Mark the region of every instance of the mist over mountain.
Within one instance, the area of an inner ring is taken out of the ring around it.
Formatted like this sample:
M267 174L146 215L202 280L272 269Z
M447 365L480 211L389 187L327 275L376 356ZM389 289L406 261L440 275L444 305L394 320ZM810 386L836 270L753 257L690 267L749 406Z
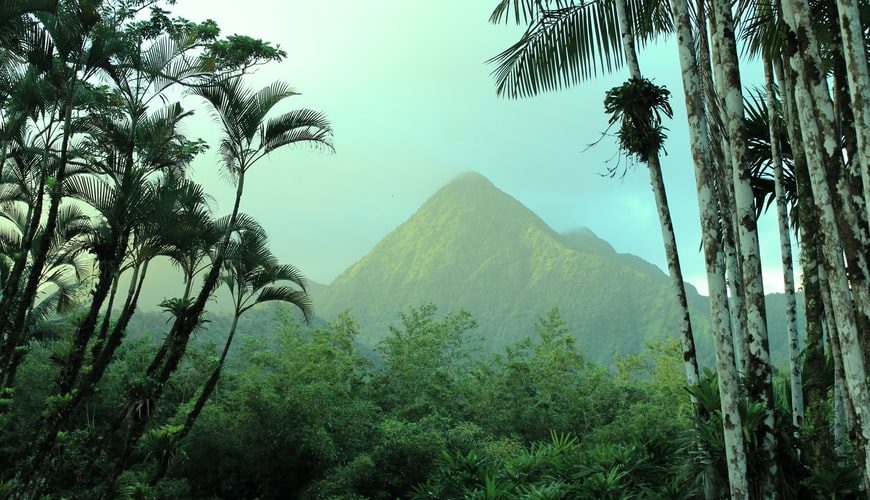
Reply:
M679 318L667 276L659 268L634 256L617 253L612 247L585 227L561 236L530 210L477 173L463 174L436 193L409 219L381 241L368 255L341 274L333 283L314 296L318 315L329 318L348 308L361 323L362 342L376 343L402 310L431 301L443 311L468 310L478 320L485 350L497 350L532 333L535 321L553 307L558 307L576 334L579 343L592 359L608 361L614 352L631 353L639 351L646 341L677 334ZM709 313L704 299L690 286L692 316L700 345L709 344Z
M369 351L387 334L389 325L397 323L399 314L415 306L434 302L443 313L466 308L478 322L484 351L497 351L532 333L535 321L554 307L558 307L591 359L609 364L614 353L627 354L639 352L647 341L678 335L679 317L674 302L670 278L663 270L637 256L620 252L585 226L560 234L551 228L533 212L479 174L467 172L436 192L412 217L387 236L365 256L328 285L309 281L308 290L314 299L316 317L311 326L321 326L348 308L361 325L360 346ZM166 262L155 266L166 279L145 289L145 309L133 318L133 330L162 337L169 330L168 315L157 311L156 303L180 291L181 276ZM686 289L700 358L706 363L713 362L708 299L687 282ZM776 367L785 365L785 296L779 293L767 296L771 347ZM220 342L229 328L231 305L227 292L222 288L209 305L208 320L199 334L200 340ZM238 338L271 337L280 324L274 307L258 307L256 312L241 318ZM301 317L295 309L288 313L301 322Z

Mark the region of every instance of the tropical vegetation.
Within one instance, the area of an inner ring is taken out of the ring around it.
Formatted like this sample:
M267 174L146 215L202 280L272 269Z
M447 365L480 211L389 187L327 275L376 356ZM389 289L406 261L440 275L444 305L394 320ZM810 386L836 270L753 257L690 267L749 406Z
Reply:
M664 139L661 118L670 115L666 91L641 76L636 46L676 35L694 166L712 312L718 386L718 418L692 393L699 432L712 421L720 423L728 482L716 481L712 471L706 479L705 497L717 496L716 487L726 484L731 498L792 496L793 456L815 471L827 470L849 458L861 466L865 485L870 484L870 459L865 418L869 405L865 366L868 324L867 245L870 158L865 150L868 118L867 8L860 1L698 2L598 2L502 0L491 17L494 22L514 22L528 27L519 42L494 58L498 92L515 98L583 83L599 71L611 72L626 64L631 79L609 92L604 102L612 123L620 122L620 148L650 169L672 276L676 277L678 257L670 248L667 200L660 193L658 152ZM788 412L777 407L767 328L756 218L775 199L780 224L790 352ZM795 283L790 244L793 228L799 240L808 326L805 349L800 346L796 325ZM766 83L757 95L745 89L740 73L750 64L763 65ZM687 385L700 388L690 330L683 329ZM809 449L800 454L784 428L786 413ZM837 420L845 411L851 438L847 441ZM685 309L685 294L676 282L674 298ZM826 376L826 357L834 367L834 377Z
M272 153L300 146L332 151L332 126L324 113L287 107L297 93L286 81L252 89L249 75L258 67L287 57L281 47L248 35L224 36L214 21L195 22L171 14L172 0L8 0L0 4L0 425L0 496L14 498L734 498L861 497L870 493L870 401L865 360L870 351L870 69L870 8L860 0L699 1L581 0L499 0L490 21L525 26L522 39L492 59L497 93L515 99L564 88L627 67L628 79L602 97L621 154L649 172L668 265L668 300L678 312L672 336L603 366L589 360L558 308L505 348L481 350L476 317L459 307L441 314L434 305L415 305L387 323L374 346L360 346L358 322L345 311L314 325L309 285L298 268L276 260L260 224L242 211L246 181ZM686 292L662 171L672 93L641 73L643 46L674 37L680 63L711 309L712 367L699 362L700 331L692 291ZM775 207L781 243L788 367L781 376L772 364L757 220L770 207ZM150 263L166 258L179 269L185 292L160 304L170 324L164 336L129 335ZM213 213L207 189L189 178L190 164L211 148L236 191L230 214ZM524 213L523 238L537 238L546 258L583 262L574 244ZM230 293L233 308L226 335L204 345L193 340L209 320L205 309L219 289ZM249 336L238 346L239 321L250 311L270 310L281 318L268 340ZM195 112L208 114L220 136L214 145L186 134L183 126ZM749 64L762 66L765 85L753 91L740 78ZM803 276L798 284L792 259L795 239ZM512 261L493 243L478 250ZM464 218L481 217L481 207L465 207ZM635 268L653 291L662 284ZM806 340L800 339L799 316L806 318Z

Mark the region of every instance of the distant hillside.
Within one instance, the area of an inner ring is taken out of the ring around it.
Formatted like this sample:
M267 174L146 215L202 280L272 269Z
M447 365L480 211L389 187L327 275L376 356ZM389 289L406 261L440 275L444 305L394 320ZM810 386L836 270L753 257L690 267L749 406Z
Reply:
M376 343L402 310L431 301L447 312L465 307L478 320L487 350L500 349L533 332L534 321L553 307L559 307L577 335L579 343L593 359L607 362L614 352L629 353L640 351L645 341L677 334L678 316L667 276L658 268L635 256L620 254L586 228L561 236L528 209L478 174L464 174L440 190L421 207L416 214L381 241L369 254L340 275L332 284L315 295L315 305L320 316L328 318L349 307L362 326L362 342ZM709 353L709 312L705 300L691 286L689 291L694 324L703 350Z
M304 325L304 318L297 308L284 304L271 303L258 305L240 318L232 351L238 350L246 341L253 339L264 342L268 346L273 346L282 333L284 318L288 317L300 325L302 331L326 326L326 322L316 315L308 325ZM221 310L205 312L204 316L205 320L201 328L194 333L194 343L198 345L214 344L218 349L223 348L232 322L232 314ZM128 329L133 337L144 336L162 340L172 327L171 314L149 310L140 310L132 318Z

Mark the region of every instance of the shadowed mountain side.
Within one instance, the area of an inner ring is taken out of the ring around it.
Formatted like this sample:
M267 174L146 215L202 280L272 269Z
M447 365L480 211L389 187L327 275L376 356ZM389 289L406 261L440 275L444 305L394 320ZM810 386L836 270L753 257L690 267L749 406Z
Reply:
M320 314L328 318L349 307L362 325L362 342L376 343L402 310L431 301L444 311L466 308L479 322L485 350L498 350L533 332L534 322L553 307L559 307L578 337L579 343L594 360L608 362L614 352L631 353L639 351L648 340L677 334L679 318L667 276L656 267L634 256L617 254L611 246L586 229L564 236L555 232L533 212L477 174L464 174L437 192L412 217L381 241L368 255L348 269L314 299ZM691 288L693 314L701 351L709 357L709 311L695 290Z

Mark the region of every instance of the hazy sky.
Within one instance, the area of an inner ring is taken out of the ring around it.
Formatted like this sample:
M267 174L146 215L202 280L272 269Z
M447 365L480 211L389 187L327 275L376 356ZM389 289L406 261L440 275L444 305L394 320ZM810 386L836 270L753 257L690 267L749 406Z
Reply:
M275 154L249 174L242 210L258 218L270 233L275 252L281 260L298 265L312 280L327 283L367 253L382 238L411 215L438 188L463 171L478 171L529 207L559 232L586 225L620 251L633 253L666 269L660 231L646 170L639 168L620 181L600 176L617 149L611 139L584 151L606 129L603 92L627 78L624 71L583 84L575 89L519 101L497 98L486 60L514 42L522 31L513 26L493 26L487 20L495 0L443 0L436 2L402 0L179 0L174 12L194 20L215 19L226 34L241 33L268 39L281 45L288 53L287 61L262 68L252 79L259 85L283 78L304 94L293 101L295 107L311 107L326 112L334 124L336 153L289 151ZM699 248L700 232L676 47L671 41L641 52L641 71L672 91L676 116L671 123L663 167L686 278L704 292L707 286ZM194 177L215 195L219 212L229 212L232 186L219 172L213 151L194 163ZM782 290L775 220L771 212L761 224L767 291ZM216 135L203 112L188 124L188 133L213 140Z

